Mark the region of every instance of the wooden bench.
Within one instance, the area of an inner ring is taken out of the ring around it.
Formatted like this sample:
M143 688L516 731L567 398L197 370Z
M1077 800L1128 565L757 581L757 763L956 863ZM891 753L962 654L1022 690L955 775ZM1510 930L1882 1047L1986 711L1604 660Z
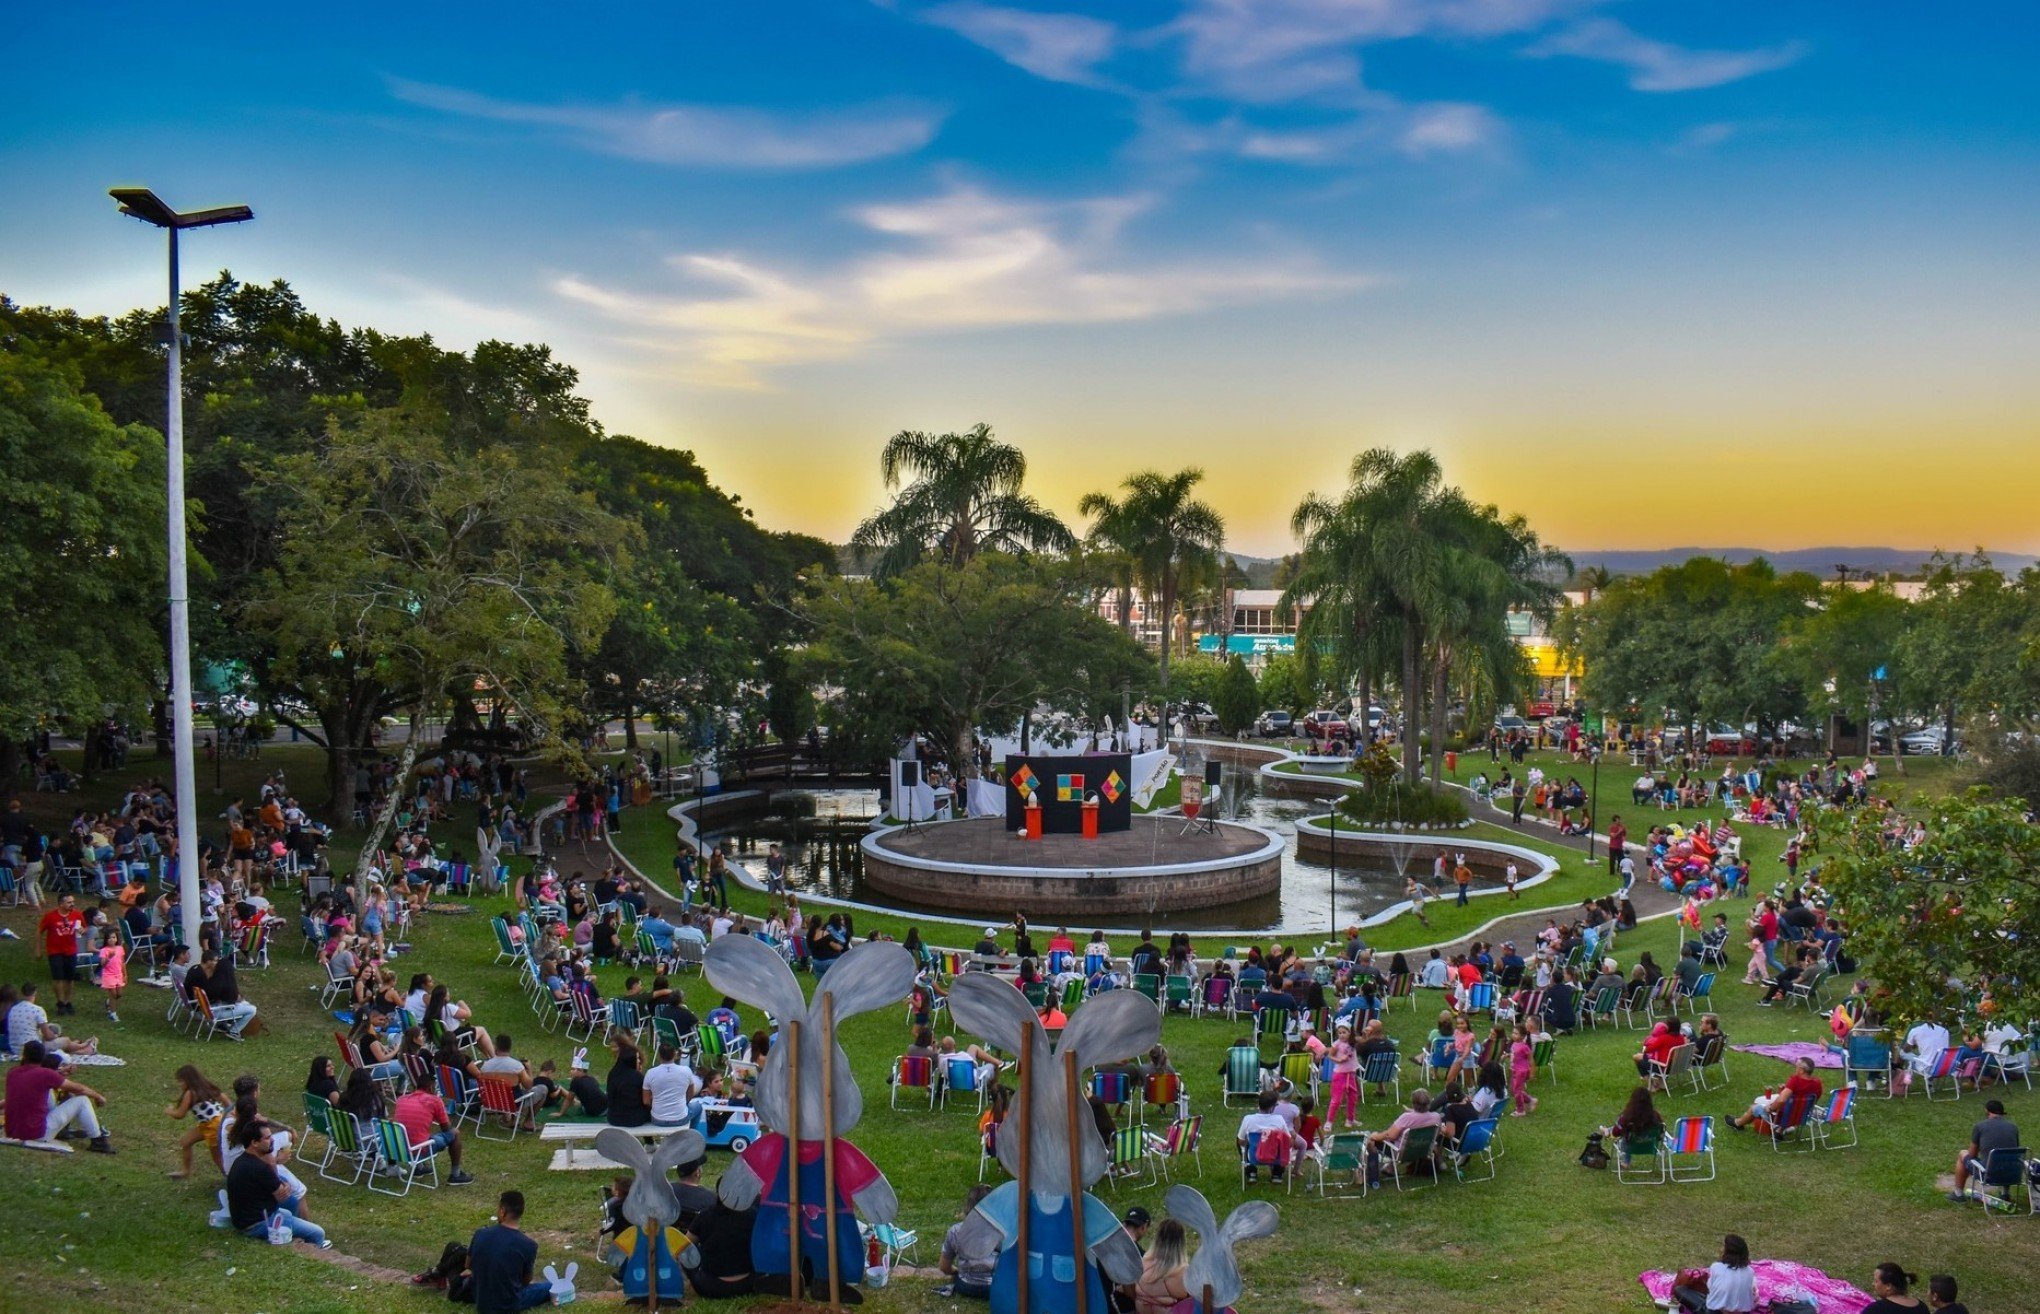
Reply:
M606 1122L555 1120L544 1125L539 1132L540 1142L559 1142L565 1147L555 1153L550 1167L555 1170L620 1169L624 1166L616 1164L590 1149L577 1155L577 1147L591 1143L597 1134L609 1126ZM645 1141L663 1140L681 1127L646 1123L641 1126L616 1128Z

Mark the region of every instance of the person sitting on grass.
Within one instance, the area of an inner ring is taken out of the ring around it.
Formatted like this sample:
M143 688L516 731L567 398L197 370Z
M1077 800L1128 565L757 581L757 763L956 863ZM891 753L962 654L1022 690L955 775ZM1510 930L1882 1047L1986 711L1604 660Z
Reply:
M450 1170L447 1183L455 1186L471 1184L475 1179L462 1169L462 1139L445 1106L436 1093L420 1084L398 1098L390 1114L391 1119L403 1127L410 1146L415 1150L421 1147L426 1154L435 1154L442 1150L447 1151Z
M321 1249L330 1249L332 1244L321 1227L302 1215L302 1197L278 1171L274 1138L271 1127L264 1119L249 1117L236 1125L233 1136L238 1152L227 1174L226 1195L231 1226L247 1236L266 1240L272 1219L281 1217L295 1239L307 1241Z
M1747 1243L1740 1235L1728 1234L1724 1239L1720 1258L1706 1270L1704 1283L1678 1283L1672 1290L1673 1298L1682 1309L1689 1311L1720 1311L1726 1314L1752 1314L1756 1307L1756 1288Z
M938 1260L938 1269L951 1280L936 1290L938 1295L979 1299L990 1299L1002 1240L997 1230L977 1212L977 1207L993 1188L975 1184L966 1193L962 1221L951 1226L945 1234Z
M179 1141L180 1166L168 1174L170 1178L181 1180L191 1175L193 1147L217 1135L218 1121L226 1114L225 1098L220 1089L202 1075L194 1065L185 1064L174 1075L179 1088L178 1098L165 1109L166 1116L174 1120L189 1116L194 1124Z
M1967 1307L1958 1300L1958 1287L1956 1279L1952 1275L1934 1274L1928 1280L1928 1306L1938 1314L1968 1314Z
M60 1138L74 1122L89 1139L88 1150L109 1155L115 1153L95 1111L106 1104L104 1096L92 1088L65 1077L55 1055L46 1051L42 1041L30 1040L21 1045L19 1061L6 1073L4 1127L8 1138L38 1142Z
M1728 1118L1729 1126L1739 1130L1755 1127L1768 1133L1796 1096L1804 1096L1817 1103L1824 1091L1823 1083L1815 1074L1815 1066L1812 1058L1800 1058L1796 1064L1794 1073L1776 1093L1757 1097L1746 1113Z
M1895 1263L1887 1261L1876 1266L1871 1285L1871 1294L1876 1298L1862 1310L1861 1314L1903 1314L1907 1311L1923 1310L1928 1307L1911 1293L1911 1287L1919 1283L1919 1277Z
M1381 1158L1384 1150L1396 1157L1401 1156L1404 1139L1410 1130L1438 1126L1442 1120L1440 1114L1431 1110L1431 1099L1428 1091L1420 1088L1413 1092L1409 1105L1385 1131L1368 1134L1366 1146L1365 1179L1368 1190L1378 1189L1380 1182Z
M521 1192L509 1189L500 1195L494 1223L477 1230L469 1243L467 1262L468 1292L478 1314L510 1314L551 1302L550 1283L542 1279L534 1280L538 1244L519 1229L526 1202Z

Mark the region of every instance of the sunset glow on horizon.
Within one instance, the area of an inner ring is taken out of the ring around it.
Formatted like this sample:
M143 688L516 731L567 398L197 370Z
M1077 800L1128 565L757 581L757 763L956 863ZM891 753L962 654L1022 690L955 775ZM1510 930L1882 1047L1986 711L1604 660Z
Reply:
M1287 521L1306 492L1337 489L1361 449L1429 447L1468 494L1527 516L1545 541L1569 549L1872 544L2040 552L2040 100L2031 95L2040 19L2030 7L1609 4L1586 0L1172 0L1024 7L964 0L818 1L560 14L547 8L413 7L344 24L256 5L44 7L15 16L15 108L0 144L0 294L113 315L161 299L161 249L105 200L109 185L146 184L176 205L252 204L256 223L186 239L185 278L286 279L318 314L465 347L486 338L549 342L610 430L689 450L766 525L841 539L883 500L876 454L893 432L991 426L1030 457L1030 490L1074 523L1077 499L1138 469L1200 466L1235 550L1267 557L1294 550ZM179 68L191 85L172 94L138 68Z

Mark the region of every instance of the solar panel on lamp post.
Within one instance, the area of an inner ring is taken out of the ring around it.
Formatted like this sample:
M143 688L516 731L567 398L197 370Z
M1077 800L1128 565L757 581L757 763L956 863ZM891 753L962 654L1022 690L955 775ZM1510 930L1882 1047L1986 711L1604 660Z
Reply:
M168 573L173 757L175 783L177 872L183 940L196 954L200 949L200 912L195 782L184 471L179 274L179 235L182 230L243 222L253 218L252 209L242 205L179 213L146 188L117 188L109 191L122 213L166 231L168 242L167 414L166 419Z

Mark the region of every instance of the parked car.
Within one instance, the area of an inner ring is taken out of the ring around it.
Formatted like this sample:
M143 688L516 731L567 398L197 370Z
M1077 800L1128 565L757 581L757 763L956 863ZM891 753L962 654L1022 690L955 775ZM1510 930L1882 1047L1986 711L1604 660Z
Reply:
M1333 711L1321 709L1310 713L1303 722L1304 733L1313 738L1343 738L1349 735L1350 729L1346 720Z
M1901 736L1898 742L1901 749L1905 754L1922 755L1942 755L1950 751L1944 728L1939 726L1928 726Z
M1219 718L1209 705L1197 702L1187 702L1178 706L1178 714L1187 719L1200 730L1208 730L1216 726Z
M1717 727L1709 731L1704 742L1706 753L1717 755L1754 756L1759 749L1754 736L1730 727Z
M1296 732L1295 720L1292 714L1285 710L1270 709L1260 714L1254 725L1254 731L1257 736L1264 738L1277 738L1290 736Z
M1495 719L1494 726L1505 738L1513 734L1520 735L1530 735L1533 729L1529 721L1519 716L1511 715L1502 715Z

